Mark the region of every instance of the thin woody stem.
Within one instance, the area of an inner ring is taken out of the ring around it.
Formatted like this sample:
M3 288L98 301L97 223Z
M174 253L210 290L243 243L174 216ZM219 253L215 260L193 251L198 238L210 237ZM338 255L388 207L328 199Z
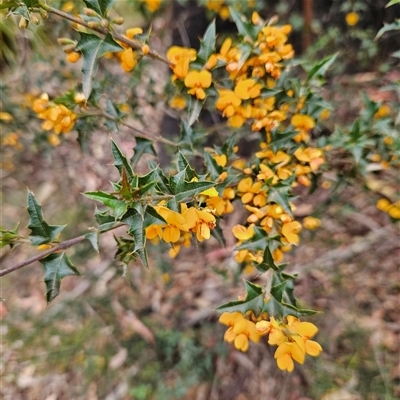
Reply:
M113 38L127 45L136 50L142 51L142 44L138 42L132 40L124 36L114 32L110 32L110 31L102 27L93 27L83 20L64 12L50 6L41 1L38 1L38 5L42 8L48 12L52 13L70 21L85 27L100 34L105 35L109 32L113 37ZM171 67L175 65L167 59L161 56L157 53L153 51L149 51L149 52L146 56L164 63Z

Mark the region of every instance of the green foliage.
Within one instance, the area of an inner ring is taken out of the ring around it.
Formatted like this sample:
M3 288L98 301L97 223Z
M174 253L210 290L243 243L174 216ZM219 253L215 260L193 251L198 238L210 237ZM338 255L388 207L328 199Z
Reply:
M29 216L29 222L28 227L31 231L29 238L33 246L38 246L44 244L51 243L57 241L59 235L65 227L65 225L48 225L46 221L43 218L42 210L36 199L31 191L28 191L28 196L27 201L28 205L27 209Z
M80 276L79 272L71 262L64 252L56 253L50 254L40 260L40 261L44 268L45 272L45 276L44 281L46 285L46 294L47 302L49 303L55 299L60 293L61 280L68 276Z

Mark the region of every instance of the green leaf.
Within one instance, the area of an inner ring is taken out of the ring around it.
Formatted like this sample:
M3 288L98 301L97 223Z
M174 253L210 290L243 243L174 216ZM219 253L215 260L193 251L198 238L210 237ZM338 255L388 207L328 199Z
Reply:
M99 231L96 230L85 235L86 239L90 242L93 248L96 252L99 252Z
M128 233L133 236L135 241L133 250L133 253L137 253L143 264L149 270L147 252L145 248L146 242L144 219L142 215L137 212L137 210L130 209L125 217L124 216L123 222L129 225Z
M392 0L384 7L387 8L393 5L400 4L400 0Z
M204 155L205 165L209 173L212 180L216 180L220 175L223 171L222 167L218 165L214 158L206 151L205 150Z
M181 151L179 151L178 156L177 164L178 170L179 172L184 171L185 171L185 179L189 181L190 181L194 178L198 178L198 177L194 170L192 169L187 160Z
M215 20L210 23L204 35L203 40L200 41L200 47L199 51L197 55L197 59L204 64L206 63L210 55L215 51L216 31L215 24Z
M144 228L146 228L151 225L156 224L157 224L161 225L166 223L166 222L163 217L159 214L157 212L152 206L148 205L145 210L144 219L144 225L143 223Z
M336 53L331 55L324 58L324 59L317 63L308 71L307 78L306 82L308 82L314 78L315 77L317 77L324 76L327 71L330 67L335 61L339 53Z
M40 260L45 270L45 277L44 281L46 285L46 294L47 302L49 303L53 300L59 295L60 291L61 279L67 276L79 276L81 275L71 262L64 252L60 253L55 253L51 254Z
M92 82L98 67L98 58L108 52L116 52L124 50L112 37L108 32L104 39L92 34L90 34L79 32L81 37L75 48L76 51L81 51L83 55L83 65L82 69L83 75L83 92L86 98L89 99L92 89Z
M20 237L18 233L19 224L17 224L17 226L13 229L15 230L7 230L3 229L0 225L0 249L7 245L9 245L11 249L14 247L15 243Z
M275 131L277 132L272 132L272 136L270 145L273 152L275 153L284 148L289 144L291 144L291 139L299 133L296 131L292 131L280 133L281 132Z
M229 7L230 15L236 25L238 31L241 36L247 36L255 40L259 31L262 27L256 27L245 18L243 14L239 13L234 7Z
M14 0L10 1L2 2L0 5L0 9L4 9L13 7L17 7L19 4L16 0Z
M115 1L116 0L83 0L86 5L86 7L91 9L95 11L103 17L107 17L107 12L112 6Z
M273 186L268 189L268 202L274 202L282 207L282 208L285 212L287 214L293 218L293 214L289 203L289 197L288 193L291 189L291 186L289 185L278 184L278 185Z
M112 152L114 160L114 165L118 170L122 177L122 170L125 169L125 171L129 179L129 180L133 180L134 174L132 167L117 145L113 140L111 140L111 144Z
M384 25L378 32L374 39L375 40L379 39L381 37L387 32L393 31L394 30L399 31L400 29L400 19L397 19L393 22L388 24L384 24Z
M134 154L130 160L131 163L133 167L137 164L141 157L145 154L150 154L154 156L158 156L157 155L156 151L153 145L153 142L147 139L137 137L135 138L136 142L136 146L132 149L134 150Z
M188 117L187 128L190 128L195 122L198 118L200 114L201 110L203 106L203 102L199 101L199 100L192 96L191 97L188 113Z
M62 104L68 108L70 109L74 109L76 107L76 103L74 99L75 95L75 89L73 89L69 91L58 97L53 100L55 104Z
M185 171L182 171L174 176L170 177L170 187L172 192L175 196L175 200L178 202L182 201L188 198L192 197L209 188L215 186L215 183L208 181L186 182L185 179Z
M114 214L116 219L121 218L127 210L127 205L125 202L118 199L112 195L108 193L100 191L94 192L85 192L84 195L91 199L99 202L110 208Z
M270 249L267 245L264 250L263 261L259 264L255 264L256 268L261 272L264 272L271 268L272 269L276 271L279 271L280 269L275 263Z
M33 246L38 246L42 244L50 243L57 240L58 236L61 232L64 229L65 225L60 226L54 225L49 225L44 221L41 206L37 203L36 199L31 191L28 191L28 199L27 201L28 205L27 209L29 216L29 222L28 227L31 231L29 238Z

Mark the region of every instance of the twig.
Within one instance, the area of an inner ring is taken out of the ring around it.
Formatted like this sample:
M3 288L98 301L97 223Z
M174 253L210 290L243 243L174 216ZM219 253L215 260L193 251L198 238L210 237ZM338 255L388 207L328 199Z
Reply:
M100 27L93 27L83 20L64 12L50 6L41 1L38 1L38 5L46 11L68 20L75 23L85 27L102 35L107 35L109 32L113 37L113 38L127 45L136 50L142 51L142 45L124 36L114 32L111 32L104 28ZM153 51L149 51L149 52L146 56L164 63L169 66L175 66L172 62Z

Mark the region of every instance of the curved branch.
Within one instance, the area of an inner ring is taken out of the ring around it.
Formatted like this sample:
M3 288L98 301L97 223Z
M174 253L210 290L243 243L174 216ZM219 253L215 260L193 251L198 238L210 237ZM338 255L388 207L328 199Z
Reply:
M64 12L50 6L46 4L39 0L38 5L46 11L59 16L70 21L85 27L100 34L105 35L109 32L113 37L113 38L127 45L136 50L142 51L142 46L141 44L115 32L111 32L104 28L100 27L93 27L83 20ZM146 56L164 63L170 66L174 66L174 63L165 58L161 56L157 53L153 51L149 51L149 52Z
M12 272L42 259L48 255L68 248L72 246L85 240L87 235L81 235L81 236L65 241L32 257L17 264L11 267L1 270L0 271L0 277L8 274Z

